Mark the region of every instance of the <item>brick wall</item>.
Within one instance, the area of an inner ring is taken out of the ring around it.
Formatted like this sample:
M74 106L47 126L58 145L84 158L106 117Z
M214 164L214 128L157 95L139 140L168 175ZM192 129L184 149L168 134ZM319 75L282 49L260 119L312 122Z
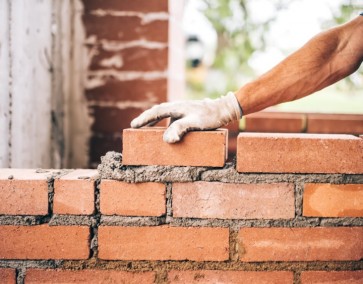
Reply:
M96 0L83 0L84 10L83 20L85 32L85 43L88 55L88 70L86 76L85 93L93 122L91 126L92 134L90 141L90 165L95 166L100 162L100 157L110 150L122 151L122 130L129 127L131 120L143 111L153 105L183 96L184 84L184 38L181 27L184 0L143 0L121 1L110 0L106 1Z
M227 131L190 132L181 143L173 145L163 144L159 128L127 131L124 148L128 166L124 165L121 153L108 152L98 170L68 170L0 169L0 276L4 283L267 283L363 283L363 138L347 135L289 134L240 134L237 143L237 159L235 163L225 163ZM141 167L139 156L143 156L142 141L155 135L148 151L154 152L154 160L145 159ZM189 147L191 142L205 145L202 153ZM203 156L201 165L195 166L193 156ZM158 156L159 148L169 152L167 156ZM214 165L216 159L223 160L221 165ZM172 159L184 154L184 160Z

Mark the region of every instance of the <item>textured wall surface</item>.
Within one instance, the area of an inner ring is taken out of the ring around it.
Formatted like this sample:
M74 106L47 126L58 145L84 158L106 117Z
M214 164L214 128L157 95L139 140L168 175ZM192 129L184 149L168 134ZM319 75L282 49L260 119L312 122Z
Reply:
M0 169L0 276L10 283L144 283L339 283L363 283L363 174L359 167L363 158L363 150L358 155L359 163L354 174L345 171L343 166L339 173L329 171L296 173L290 165L287 172L269 173L263 166L251 173L236 170L236 163L227 163L222 167L207 167L155 165L143 166L122 164L122 154L111 152L104 156L98 170L66 170ZM265 163L274 162L280 170L285 162L272 156L265 156ZM304 141L322 149L335 144L317 143L310 138ZM251 150L249 155L258 159L260 152ZM312 135L319 141L324 141L325 135ZM238 155L247 150L238 143ZM274 142L284 142L285 138L277 135ZM254 134L261 139L266 139L266 134ZM320 157L316 155L316 167L319 168ZM293 139L305 139L303 133ZM338 141L347 136L336 135ZM363 139L354 137L358 142L362 145ZM349 149L350 139L345 139ZM219 145L226 149L225 142ZM332 157L337 154L331 150ZM171 146L170 155L175 147Z

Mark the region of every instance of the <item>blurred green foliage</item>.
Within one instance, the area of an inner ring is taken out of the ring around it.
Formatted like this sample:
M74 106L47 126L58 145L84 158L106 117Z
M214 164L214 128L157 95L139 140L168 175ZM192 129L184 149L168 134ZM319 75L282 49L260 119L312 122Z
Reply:
M187 82L188 90L190 98L200 98L204 96L212 97L218 97L231 90L237 90L242 82L238 82L238 76L235 74L243 74L247 77L255 77L254 71L248 64L248 60L256 50L263 51L266 46L266 36L271 25L276 19L280 11L287 8L292 2L297 0L271 0L274 4L276 11L273 17L266 19L262 22L257 23L252 20L248 3L254 0L203 0L206 6L204 13L216 31L218 38L218 46L215 60L211 68L218 70L225 75L225 89L222 93L218 90L206 90L205 86L200 82ZM322 23L322 27L325 28L338 24L342 24L351 18L354 13L358 15L360 11L363 11L363 7L356 4L355 0L348 0L341 5L339 13L333 16L331 21ZM348 85L353 83L349 78L346 80Z

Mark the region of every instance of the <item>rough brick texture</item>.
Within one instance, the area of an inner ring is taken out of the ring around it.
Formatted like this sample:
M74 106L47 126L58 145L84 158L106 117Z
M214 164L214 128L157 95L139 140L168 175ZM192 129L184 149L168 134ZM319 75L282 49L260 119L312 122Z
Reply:
M304 114L294 113L285 113L262 112L246 115L246 123L244 131L249 132L267 132L290 133L298 133L303 131L305 126L305 118Z
M68 214L89 215L93 213L94 209L94 201L95 183L95 179L98 177L97 170L90 170L80 169L71 172L60 178L54 180L54 186L54 208L53 206L54 213L61 214Z
M208 270L186 271L174 271L176 270L169 272L168 276L168 280L172 283L183 283L187 284L196 283L200 284L219 283L227 283L242 284L247 283L270 284L293 284L293 273L285 271L271 272L262 272L240 271L217 271Z
M109 215L141 216L160 216L165 214L166 208L165 185L160 183L143 183L131 184L129 183L111 180L102 180L100 187L100 209L102 214Z
M363 140L359 138L349 135L335 135L293 134L243 133L238 135L237 158L237 170L240 172L260 172L283 173L350 173L354 174L363 173Z
M301 284L327 284L331 283L338 284L359 284L363 283L363 271L362 270L358 271L303 271L301 274Z
M4 284L15 284L16 282L16 274L15 269L1 268L0 269L0 277L1 281L0 282Z
M223 167L226 159L227 130L207 131L209 132L197 131L187 133L181 142L170 144L163 141L162 137L165 130L164 128L143 128L139 129L125 129L123 132L123 164L128 165L168 165L191 166L202 166Z
M223 261L229 259L229 232L228 228L224 228L170 227L166 226L150 227L123 227L101 226L99 229L99 256L101 259L140 260L184 260L207 261Z
M48 212L48 188L47 177L50 173L36 173L36 170L32 169L0 169L0 214L17 215L46 215Z
M39 225L37 226L0 226L0 259L88 259L90 252L89 246L90 228L83 226L57 226Z
M304 190L303 215L305 216L328 217L363 217L363 184L357 184L305 184Z
M234 219L253 219L257 218L268 219L287 219L295 217L294 198L294 186L291 184L230 184L214 182L195 182L191 183L173 183L173 217L207 218Z
M323 228L244 228L240 230L239 235L240 259L247 262L258 261L303 261L360 260L363 256L363 227L350 227L352 228L341 227L333 228L325 227Z
M130 284L149 283L154 283L155 273L153 272L129 272L123 271L101 270L78 270L74 271L68 270L53 270L29 269L26 274L25 283L28 284L51 283L85 283L89 284L110 283L126 283Z

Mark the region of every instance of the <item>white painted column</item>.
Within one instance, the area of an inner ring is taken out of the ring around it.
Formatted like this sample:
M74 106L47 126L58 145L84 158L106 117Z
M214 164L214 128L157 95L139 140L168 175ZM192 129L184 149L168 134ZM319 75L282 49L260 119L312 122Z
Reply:
M0 0L0 167L9 167L9 146L10 138L9 134L10 126L10 109L9 105L10 101L9 84L9 20L10 0Z
M15 168L18 167L27 167L31 168L40 167L51 167L51 88L52 76L51 72L52 60L52 36L51 32L52 16L52 1L48 0L11 0L10 23L11 28L10 61L10 76L12 81L10 88L12 104L11 129L11 146L10 150L11 160L10 166Z

